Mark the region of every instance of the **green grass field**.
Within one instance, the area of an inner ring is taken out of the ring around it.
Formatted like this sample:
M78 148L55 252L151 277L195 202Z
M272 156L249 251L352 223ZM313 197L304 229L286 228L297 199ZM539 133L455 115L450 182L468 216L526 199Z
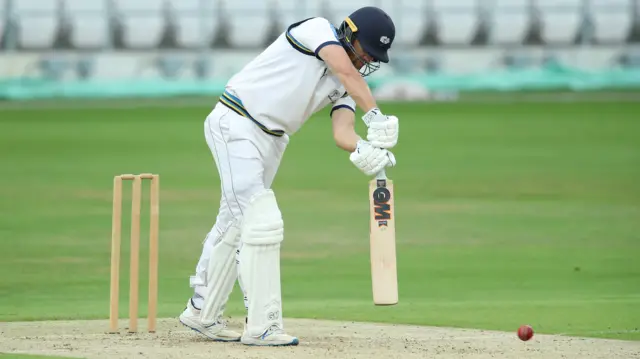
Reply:
M401 118L400 142L395 151L399 165L388 172L396 187L396 215L400 303L392 307L372 306L368 249L368 180L333 143L327 113L313 118L291 141L274 185L286 224L282 261L284 316L512 330L527 322L538 332L640 340L640 138L640 103L525 103L506 104L456 103L440 104L385 104L382 109ZM29 108L0 110L0 274L0 321L99 318L108 317L112 179L115 174L152 172L161 174L161 244L159 316L176 318L190 295L189 280L200 252L202 240L214 221L219 201L219 179L203 135L203 121L211 106L119 108L106 101L104 108L64 109ZM124 225L121 316L127 317L127 229ZM244 310L239 292L235 289L228 311L229 315L242 315ZM142 299L146 296L146 260L142 261ZM145 212L142 237L146 239L148 219ZM127 217L130 203L126 197L123 217ZM140 315L147 312L143 301Z

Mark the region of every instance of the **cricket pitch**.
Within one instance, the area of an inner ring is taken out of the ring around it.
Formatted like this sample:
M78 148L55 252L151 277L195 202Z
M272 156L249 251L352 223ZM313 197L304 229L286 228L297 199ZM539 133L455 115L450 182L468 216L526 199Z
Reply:
M238 343L222 343L210 342L179 324L177 319L163 319L158 321L158 332L153 334L145 333L143 325L137 334L126 333L126 321L121 321L122 334L107 334L107 320L77 321L20 322L0 323L0 353L20 353L85 358L103 358L114 359L137 358L171 359L176 358L229 358L236 359L266 358L299 359L324 358L390 359L433 358L451 359L518 358L550 359L557 358L571 359L594 358L610 359L619 358L640 358L640 342L584 338L536 334L532 340L525 342L518 340L515 333L461 329L295 319L284 320L288 332L299 337L301 342L297 347L268 348L248 347ZM241 328L241 320L231 320L230 328Z

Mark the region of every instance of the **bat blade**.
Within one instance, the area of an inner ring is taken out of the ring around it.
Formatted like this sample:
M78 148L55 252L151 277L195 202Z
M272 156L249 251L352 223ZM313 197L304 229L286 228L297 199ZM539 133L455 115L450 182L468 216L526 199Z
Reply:
M394 305L398 303L398 293L396 257L394 194L393 181L383 176L371 180L369 184L370 212L370 252L372 283L373 301L375 305Z

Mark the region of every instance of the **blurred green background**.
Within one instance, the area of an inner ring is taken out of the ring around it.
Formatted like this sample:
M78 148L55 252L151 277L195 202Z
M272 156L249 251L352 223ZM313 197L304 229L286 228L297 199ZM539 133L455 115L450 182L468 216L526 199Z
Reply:
M400 142L394 151L399 165L387 173L395 181L400 304L392 307L376 307L372 305L368 248L368 180L333 143L328 112L317 115L292 139L274 185L285 221L285 240L282 255L284 314L288 317L325 318L495 329L515 331L520 324L531 324L537 332L640 340L640 135L640 104L631 102L520 102L382 103L383 112L400 117ZM103 100L77 108L71 100L44 106L14 103L0 109L0 274L0 321L108 317L112 179L115 174L153 172L161 175L159 316L178 317L191 293L188 282L199 256L203 239L215 220L220 193L217 172L203 136L203 122L215 100L206 103L176 100L163 105ZM124 222L120 316L127 315L128 224ZM232 316L245 314L240 294L235 289L227 313ZM143 205L143 255L148 237L147 203ZM146 257L142 258L141 299L146 297ZM126 186L123 217L128 219L130 187ZM140 312L145 316L147 303L143 299Z

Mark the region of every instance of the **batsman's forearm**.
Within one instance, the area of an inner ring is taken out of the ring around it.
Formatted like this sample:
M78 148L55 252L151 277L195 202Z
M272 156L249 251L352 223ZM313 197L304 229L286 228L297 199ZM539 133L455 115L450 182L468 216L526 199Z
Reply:
M341 132L340 134L336 134L334 137L337 146L342 149L348 152L354 152L357 146L357 142L361 139L355 132Z
M356 102L357 106L365 112L365 113L372 109L377 107L377 104L368 85L358 71L353 71L348 73L340 74L338 76L345 89L351 98Z
M355 151L358 141L362 138L355 132L355 115L351 110L342 108L333 112L332 119L333 134L334 140L337 146L342 149L349 152Z

